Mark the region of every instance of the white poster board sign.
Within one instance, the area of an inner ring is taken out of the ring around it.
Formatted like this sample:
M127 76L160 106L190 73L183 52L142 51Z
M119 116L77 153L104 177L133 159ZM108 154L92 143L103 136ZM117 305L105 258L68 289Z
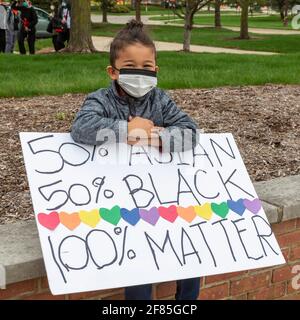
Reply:
M202 134L197 148L183 153L161 153L154 147L129 146L125 144L94 146L81 145L74 142L68 133L21 133L20 135L32 200L50 287L52 294L62 294L175 280L270 266L285 263L284 259L250 179L232 135L228 134Z

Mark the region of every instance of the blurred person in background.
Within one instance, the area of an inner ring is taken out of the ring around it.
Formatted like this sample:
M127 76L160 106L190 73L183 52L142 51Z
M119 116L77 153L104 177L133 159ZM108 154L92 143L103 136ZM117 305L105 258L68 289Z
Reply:
M6 45L5 52L8 53L13 53L14 49L15 43L17 39L19 27L20 19L18 11L9 7L7 11L7 24L6 41Z
M1 0L0 1L0 54L1 52L3 53L5 52L6 42L7 21L7 9L8 3L4 2Z
M13 1L12 5L12 9L20 11L21 26L20 30L18 34L18 41L20 54L26 54L26 51L24 43L25 39L27 38L29 49L30 54L34 54L35 52L36 27L38 20L37 14L30 1L26 0L24 1Z
M52 17L48 25L47 30L48 32L52 34L52 40L53 46L56 52L65 47L64 44L65 43L58 42L58 38L60 33L64 32L64 25L63 25L61 20L62 20L59 14L59 8L53 5L51 7L51 15Z
M71 7L69 3L64 0L63 0L60 7L59 6L58 15L61 20L62 30L63 31L58 34L57 40L57 44L58 50L65 48L66 44L64 43L67 42L68 44L70 37L71 17Z

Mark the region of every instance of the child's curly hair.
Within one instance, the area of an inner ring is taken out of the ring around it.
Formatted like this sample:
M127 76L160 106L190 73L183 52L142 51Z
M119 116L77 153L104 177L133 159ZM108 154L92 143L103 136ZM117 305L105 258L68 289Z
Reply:
M110 48L110 64L115 68L115 62L118 57L119 51L123 49L127 46L132 44L139 43L145 46L153 49L155 56L156 60L156 49L154 43L147 33L144 29L144 24L134 19L132 19L127 23L125 27L118 32L111 43Z

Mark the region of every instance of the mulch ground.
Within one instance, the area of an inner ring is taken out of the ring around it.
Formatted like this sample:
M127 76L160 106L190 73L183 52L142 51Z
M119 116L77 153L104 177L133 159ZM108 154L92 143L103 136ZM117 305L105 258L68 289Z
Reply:
M197 121L200 127L206 132L231 132L234 136L252 181L261 181L283 176L300 174L300 86L267 85L265 86L229 87L210 89L196 89L170 90L169 93L177 103ZM0 109L1 113L0 122L0 198L0 224L33 218L33 212L25 170L18 133L24 131L65 132L69 131L73 119L86 96L82 94L67 94L63 96L46 96L30 98L18 98L0 99Z

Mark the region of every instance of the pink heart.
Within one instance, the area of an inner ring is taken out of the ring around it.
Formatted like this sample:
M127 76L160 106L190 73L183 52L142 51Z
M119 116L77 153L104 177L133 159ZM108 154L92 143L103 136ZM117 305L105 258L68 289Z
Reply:
M172 205L168 207L159 206L158 211L161 217L173 223L176 219L178 216L177 209L175 205Z
M259 199L257 198L253 200L244 199L243 203L248 210L254 214L258 213L261 208L261 203Z
M57 212L54 211L48 214L43 213L39 213L37 216L39 223L46 228L50 230L53 230L59 225L60 221L59 216Z

